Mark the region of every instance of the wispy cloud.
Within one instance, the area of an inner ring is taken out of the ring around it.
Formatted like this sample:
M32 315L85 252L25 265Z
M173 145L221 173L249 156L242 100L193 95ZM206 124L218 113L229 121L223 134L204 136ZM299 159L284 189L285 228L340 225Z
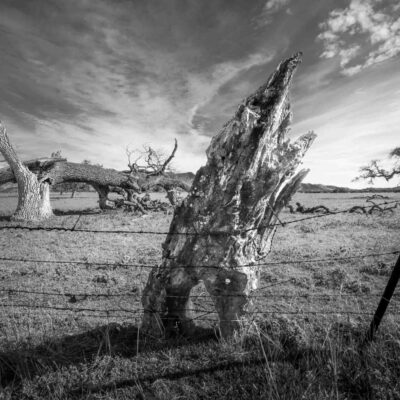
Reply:
M271 23L273 19L273 15L285 9L287 13L291 13L289 6L291 0L267 0L262 9L260 14L257 19L257 25L260 26L267 25Z
M319 25L322 31L318 36L325 46L321 57L326 58L339 57L343 75L353 75L370 66L392 58L400 54L400 26L399 5L397 0L386 1L362 0L351 0L349 7L331 11L327 20Z
M269 13L273 13L278 11L286 7L290 2L290 0L268 0L265 4L263 10L264 12Z
M263 54L259 53L251 54L244 59L235 61L225 62L215 65L208 74L191 75L189 78L189 87L195 104L190 110L190 124L192 128L197 130L200 134L204 134L208 136L215 134L215 132L208 132L205 124L208 119L206 115L202 115L201 108L206 106L208 102L212 101L222 87L240 74L245 72L253 67L263 65L272 60L274 54L272 52L269 54ZM220 113L224 110L215 110ZM240 98L235 101L239 103ZM209 114L209 119L213 116Z

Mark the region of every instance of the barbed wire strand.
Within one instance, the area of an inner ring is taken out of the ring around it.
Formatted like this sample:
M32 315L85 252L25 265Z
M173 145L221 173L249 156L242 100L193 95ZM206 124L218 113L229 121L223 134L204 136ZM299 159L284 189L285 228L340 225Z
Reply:
M8 289L0 288L0 293L6 293L10 296L16 294L27 294L47 296L66 297L75 297L77 302L87 300L85 299L93 297L95 298L100 297L104 298L123 297L137 297L138 293L133 292L119 293L105 293L83 292L50 292L22 289ZM345 297L346 298L367 298L371 296L382 296L382 293L362 293L354 294L338 292L339 293L326 293L324 294L311 292L313 293L298 293L286 294L278 293L250 294L249 297L254 298L312 298L325 299ZM239 294L223 294L211 296L207 294L200 294L198 295L191 295L188 297L192 299L203 298L211 299L213 298L237 297ZM187 296L167 295L168 298L188 298ZM254 290L257 292L272 286L268 286ZM395 293L394 296L400 296L400 293Z
M102 262L96 262L73 260L45 260L25 258L0 257L0 261L14 262L31 263L63 265L67 264L76 265L99 266L124 267L141 268L153 268L158 266L153 264L138 264L134 263L112 262L108 261ZM389 252L373 253L366 253L352 256L340 257L316 258L304 258L296 260L289 260L273 261L258 263L252 263L235 266L235 268L253 267L262 266L277 265L296 264L318 262L345 261L373 257L378 257L388 255L395 255L400 253L400 251L387 251ZM221 265L190 265L180 264L176 267L183 268L200 268L221 269Z
M352 312L348 311L332 311L328 312L318 311L285 312L285 311L271 311L267 312L264 312L264 315L294 315L297 317L307 318L311 315L329 316L334 315L367 315L369 318L375 314L372 312L360 312L356 311ZM107 316L104 312L103 314L87 313L82 314L67 312L58 309L54 317L60 316L78 318L84 318L103 319ZM229 320L222 320L215 318L205 318L200 316L191 318L190 320L204 321L216 323L220 321L225 322L239 321L237 319ZM108 318L131 321L133 317L126 314L122 315L113 314L109 314ZM13 314L26 315L26 311L13 310ZM399 314L391 311L388 311L384 314L392 316L399 316ZM134 320L140 320L141 315L138 313ZM176 318L162 318L165 320L176 320ZM209 315L210 311L204 314ZM32 311L41 311L37 309Z
M158 314L158 312L146 309L127 310L121 309L107 309L77 308L59 307L42 305L22 304L11 304L5 303L0 306L6 308L17 308L40 309L44 309L58 311L81 312L99 312L107 315L113 313L141 314L145 312L148 312L152 314ZM249 314L268 315L274 314L287 315L300 315L304 314L317 315L367 315L372 316L375 312L371 312L348 310L328 310L324 311L318 310L302 310L291 311L273 310L259 310L250 312ZM187 309L183 310L175 310L178 311L183 311L204 313L205 309ZM236 319L217 319L219 321L226 322L238 321L237 317ZM176 317L171 317L165 316L164 320L176 320ZM206 314L218 314L217 311L209 310ZM217 321L215 319L203 318L199 318L199 320L206 320ZM393 311L389 314L398 316L400 314Z
M143 234L166 235L206 236L227 236L249 232L256 230L281 226L286 226L286 225L313 219L350 212L349 208L344 210L333 211L328 213L319 214L297 219L286 221L282 221L278 223L264 225L254 228L243 229L229 232L225 231L192 232L173 232L161 231L139 230L132 231L122 230L106 230L84 229L75 229L64 227L47 227L41 226L11 225L1 226L0 230L16 230L39 231L52 231L71 232L94 233L119 234ZM380 203L375 205L365 206L364 209L370 208L378 206L389 205L395 203L399 204L400 201L395 200L393 201Z

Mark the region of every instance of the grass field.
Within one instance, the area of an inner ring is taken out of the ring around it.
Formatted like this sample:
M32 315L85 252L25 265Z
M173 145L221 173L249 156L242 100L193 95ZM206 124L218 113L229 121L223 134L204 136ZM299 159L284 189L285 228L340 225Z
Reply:
M214 333L216 318L211 301L205 296L196 300L195 306L199 310L199 325L210 328L209 334L196 338L179 337L162 340L140 335L140 298L150 267L160 261L163 235L128 233L133 230L167 231L172 214L156 213L141 217L120 211L98 212L95 193L78 193L75 199L54 194L52 203L57 215L40 226L101 230L127 230L119 234L48 231L0 230L0 257L42 261L17 262L2 260L0 266L0 368L1 380L0 399L348 399L400 399L400 297L394 298L383 321L375 342L361 350L360 345L396 259L394 254L347 259L359 255L400 251L400 209L381 215L340 214L302 221L278 228L271 253L266 261L277 263L263 267L262 289L254 294L254 312L243 322L242 331L228 341L218 339ZM297 194L292 203L298 201L308 207L322 204L332 209L346 209L356 205L366 205L367 194ZM17 203L13 194L0 194L0 227L15 224L8 219ZM284 221L305 217L285 211L279 217ZM387 194L387 201L400 200L400 194Z

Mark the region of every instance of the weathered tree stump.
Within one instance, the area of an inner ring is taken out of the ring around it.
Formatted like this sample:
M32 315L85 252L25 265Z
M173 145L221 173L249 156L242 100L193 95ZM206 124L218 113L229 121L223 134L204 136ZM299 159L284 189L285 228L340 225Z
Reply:
M294 72L300 61L300 53L281 63L266 83L240 105L235 115L212 140L207 152L207 164L197 172L188 197L176 208L169 232L163 247L163 259L161 265L151 271L142 299L144 310L142 329L153 334L177 326L189 334L195 330L191 312L190 295L192 288L202 281L213 300L220 319L220 329L223 336L231 335L238 326L238 319L243 316L251 303L249 294L258 287L260 274L257 261L269 254L278 214L298 188L308 170L296 171L303 157L315 138L315 133L308 133L292 143L285 139L291 120L290 104L288 99L289 87Z

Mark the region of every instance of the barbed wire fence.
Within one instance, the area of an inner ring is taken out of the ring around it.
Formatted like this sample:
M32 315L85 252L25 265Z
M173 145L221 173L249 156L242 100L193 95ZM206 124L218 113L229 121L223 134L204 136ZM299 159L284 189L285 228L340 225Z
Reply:
M244 229L236 231L212 231L190 232L157 231L147 230L106 230L84 229L77 229L76 227L82 215L80 214L72 227L58 227L36 226L16 224L12 224L0 226L0 230L10 230L45 231L75 232L84 233L122 234L141 234L164 235L202 236L229 236L233 234L238 234L266 228L277 227L284 227L287 225L313 219L324 218L334 215L349 213L350 209L344 209L342 210L332 211L328 213L318 214L300 218L284 221L280 221L277 223L265 225L260 225L259 227L255 228ZM392 200L394 201L385 202L378 204L378 206L396 204L400 204L399 200ZM364 208L369 209L377 206L376 204Z
M11 300L21 294L46 297L65 297L70 304L80 303L90 298L125 298L138 297L138 293L128 292L117 293L79 292L67 292L44 291L24 289L0 288L0 292L7 296L8 302L0 302L0 308L23 312L24 309L39 310L53 310L63 314L81 313L82 317L97 318L109 317L122 318L128 316L140 317L145 311L152 312L139 307L130 309L120 306L116 308L98 308L58 305L23 303L19 302L15 303ZM237 234L238 232L215 231L199 232L174 232L143 230L109 230L81 229L77 228L81 215L80 213L72 227L59 227L37 226L17 224L8 224L0 227L1 231L8 230L47 231L101 234L163 235L213 236ZM362 293L352 294L339 292L322 294L313 292L289 294L263 293L269 288L291 282L290 279L272 283L259 288L251 295L251 299L272 299L299 298L308 299L335 300L339 297L352 299L371 298L383 295L380 293ZM51 260L17 257L0 257L0 261L7 263L33 263L43 265L80 265L88 267L122 267L142 270L155 268L153 264L112 262L112 261L93 262L77 260ZM400 254L400 251L388 251L376 253L366 253L344 257L331 257L296 259L262 262L240 265L239 268L248 268L284 265L300 265L304 263L315 263L350 262L357 259L374 258ZM307 310L299 308L295 310L253 310L250 314L259 315L294 315L298 316L317 315L373 315L373 309L369 312L351 309L343 310ZM277 219L278 223L271 224L263 227L279 227L283 228L288 225L319 218L325 218L336 214L348 213L350 209L345 209L326 213L313 215L301 218L284 221ZM209 317L210 314L217 314L216 310L207 310L203 308L192 308L185 311L204 314L192 318L201 321L214 321L218 320ZM220 269L219 265L186 265L185 268L199 268ZM384 201L377 206L398 205L400 201ZM211 299L208 294L193 295L190 299ZM235 296L235 294L224 294L223 296ZM376 207L376 203L365 208ZM261 228L254 228L243 230L248 231Z
M312 291L291 294L271 292L276 287L281 288L292 281L291 278L268 283L257 289L250 297L255 300L259 299L275 301L291 299L304 299L310 302L316 299L330 303L343 299L350 300L352 307L345 309L332 308L326 309L305 309L301 305L291 310L283 309L279 303L276 309L255 308L251 313L250 318L269 316L288 316L307 319L311 316L355 316L373 318L365 339L372 339L392 296L397 304L400 304L400 294L393 294L400 272L400 256L395 266L394 260L386 261L391 256L399 256L400 251L389 250L375 253L368 252L351 256L335 257L321 257L259 262L252 264L241 265L240 268L252 267L287 266L318 263L318 265L336 262L349 263L359 260L373 258L370 267L375 267L379 259L385 258L385 265L394 265L393 271L383 296L381 292L369 292L345 293L341 290L330 293L316 293ZM83 307L78 304L90 299L109 299L138 298L138 291L112 292L56 290L39 290L24 288L2 287L0 291L0 310L9 310L24 317L28 310L43 312L54 312L58 315L67 317L78 315L85 319L90 318L110 322L133 319L138 320L146 310L141 307L126 306L108 307ZM87 388L90 393L102 392L119 387L151 383L158 379L166 379L171 380L184 378L191 375L207 374L234 368L241 368L264 364L268 360L258 357L254 357L247 360L235 361L230 360L207 367L167 373L162 376L158 374L138 377L110 384L101 385L97 388ZM105 261L95 262L80 260L50 260L20 257L7 257L1 256L0 263L49 265L55 267L75 265L92 269L125 267L140 271L154 268L154 264ZM100 234L163 235L171 234L184 235L226 235L232 233L222 232L195 232L191 233L151 231L141 230L130 231L124 230L104 230L78 229L81 213L71 227L50 227L13 224L0 227L1 231L10 230L76 232ZM214 323L219 321L216 310L203 307L202 301L211 300L210 295L203 294L191 294L191 299L201 300L197 307L186 311L197 313L192 320ZM269 225L283 228L291 224L348 212L350 210L342 210L326 214L319 214L286 221L276 220L280 223ZM63 304L54 305L50 302L39 304L29 301L22 302L20 298L25 295L46 298L62 298L66 300ZM381 297L377 312L373 313L374 304L369 311L353 307L356 300L372 299L374 301ZM216 265L187 265L186 268L221 268ZM381 203L381 205L399 203L399 201ZM220 296L235 296L235 294L224 294ZM392 311L392 315L400 315ZM205 306L212 305L209 301ZM17 297L17 302L12 301Z

